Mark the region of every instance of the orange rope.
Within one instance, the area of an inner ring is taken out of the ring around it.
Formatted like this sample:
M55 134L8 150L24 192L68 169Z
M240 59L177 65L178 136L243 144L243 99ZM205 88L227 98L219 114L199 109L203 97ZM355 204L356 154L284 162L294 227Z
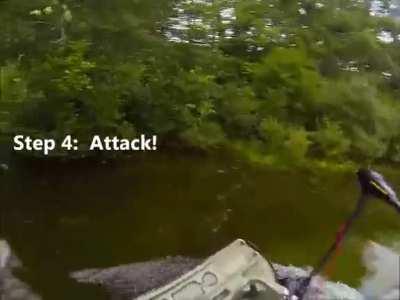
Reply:
M346 226L344 223L339 230L336 236L336 247L335 252L333 257L325 269L325 272L324 272L327 276L332 275L334 267L336 264L337 259L339 255L341 252L344 236L344 233Z

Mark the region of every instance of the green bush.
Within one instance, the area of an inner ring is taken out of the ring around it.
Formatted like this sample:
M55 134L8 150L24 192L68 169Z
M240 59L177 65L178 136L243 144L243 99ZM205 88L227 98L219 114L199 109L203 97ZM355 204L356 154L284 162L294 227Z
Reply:
M223 145L225 141L225 135L221 127L217 123L211 122L205 122L197 126L193 127L183 132L182 136L189 144L202 149L207 149Z
M395 102L393 98L381 92L378 88L374 78L368 78L368 76L354 75L342 80L329 82L325 87L324 91L325 95L321 104L321 108L329 119L340 123L343 135L352 142L350 147L354 157L358 160L382 158L386 154L390 140L397 135L397 129L399 125L399 121L397 116L400 112L399 105Z
M322 157L325 157L329 159L339 160L344 158L348 153L350 149L350 141L345 135L339 123L324 119L321 126L316 132L312 134L312 139L315 145L321 153Z
M219 103L217 107L217 112L223 123L226 130L232 137L239 138L246 138L250 136L255 132L258 121L258 109L260 104L255 97L254 92L248 87L242 88L230 85L226 85L221 93Z
M308 132L304 129L300 127L296 127L281 123L275 119L271 118L267 118L262 121L259 128L260 134L265 141L267 156L274 157L274 161L279 161L284 164L293 165L304 163L306 161L311 143Z
M197 147L212 148L221 145L239 149L260 161L285 164L308 163L311 158L338 162L347 158L361 161L383 159L399 161L400 91L400 43L380 43L375 34L387 29L396 37L400 32L400 25L391 19L371 17L364 2L344 1L325 1L323 7L314 1L237 1L221 0L204 3L199 2L107 0L89 1L20 1L4 0L0 5L0 128L38 135L62 137L69 133L84 141L96 134L130 137L142 133L159 135L160 139L175 138ZM188 30L179 32L180 38L189 40L174 44L166 38L172 16L183 13L176 6L187 8ZM221 9L232 8L233 18L228 21L221 14ZM227 38L226 29L231 29L231 36Z
M271 154L280 155L280 152L287 138L287 127L275 119L271 117L266 119L265 119L260 123L259 130L260 135L266 142L267 148L267 152Z
M299 125L307 124L315 118L316 111L315 110L320 98L320 94L321 78L313 62L302 49L294 49L276 48L269 53L261 62L249 65L248 70L251 76L253 86L257 96L272 102L282 99L286 99L284 108L290 119L291 123L296 123ZM276 99L275 97L278 92L281 95Z
M287 161L293 164L297 164L305 162L309 149L311 142L309 139L309 133L305 129L301 128L290 128L288 131L288 135L287 139L284 144L284 154L287 158Z

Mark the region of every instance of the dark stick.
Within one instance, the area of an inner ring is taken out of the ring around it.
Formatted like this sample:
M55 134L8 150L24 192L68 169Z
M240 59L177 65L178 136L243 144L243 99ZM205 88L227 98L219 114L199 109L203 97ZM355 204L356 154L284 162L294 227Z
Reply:
M340 231L338 233L335 241L330 247L326 253L321 259L317 265L312 271L308 277L301 283L297 293L299 300L302 300L313 278L314 277L323 270L326 265L340 246L349 230L354 222L360 215L363 210L366 203L367 197L365 194L361 194L356 207L354 211L344 224Z

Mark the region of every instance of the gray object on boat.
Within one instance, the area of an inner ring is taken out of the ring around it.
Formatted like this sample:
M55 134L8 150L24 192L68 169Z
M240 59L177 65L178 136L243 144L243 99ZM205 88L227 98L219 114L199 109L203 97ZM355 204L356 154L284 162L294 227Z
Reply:
M13 274L13 270L22 266L21 262L18 259L12 252L12 250L8 242L0 239L0 300L41 300L41 298L33 292L31 288L25 283L19 279Z
M73 273L72 277L82 283L89 283L102 285L111 293L112 299L121 300L236 300L244 299L267 300L283 300L288 299L289 292L283 284L295 283L308 276L309 272L292 266L288 267L276 264L272 265L254 249L242 240L237 240L207 259L203 260L179 257L127 265L105 269L98 269L86 270ZM355 290L341 283L328 282L319 277L315 277L304 299L309 300L358 300L362 299L361 295ZM291 300L298 299L294 295Z
M90 269L72 273L71 277L82 283L86 283L100 285L107 289L114 299L133 299L147 292L161 287L169 283L195 268L197 266L202 263L202 260L182 257L169 257L169 258L147 262L143 262L113 267L105 269Z
M204 300L208 299L221 300L255 299L264 300L286 300L289 294L288 290L276 281L275 273L270 263L266 260L255 250L242 240L237 240L204 261L180 257L144 263L133 264L101 270L87 270L73 273L72 277L81 282L91 283L104 285L113 295L113 299L162 300Z
M164 286L138 297L137 300L186 300L188 299L201 300L211 299L216 300L257 299L262 300L284 300L288 298L289 293L287 289L279 284L276 280L274 271L271 265L255 250L242 240L236 240L231 244L210 257L201 264L191 271L185 274L174 281Z

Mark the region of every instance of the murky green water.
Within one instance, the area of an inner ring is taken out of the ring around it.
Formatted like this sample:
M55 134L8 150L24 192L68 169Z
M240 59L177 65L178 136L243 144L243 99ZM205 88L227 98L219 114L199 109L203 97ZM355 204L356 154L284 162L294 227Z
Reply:
M280 172L249 166L236 160L193 156L165 156L158 153L115 163L76 162L67 164L46 162L12 164L10 169L5 175L1 175L0 198L2 202L0 235L8 240L25 266L20 275L46 300L80 299L85 300L106 299L101 291L73 283L67 276L70 271L91 267L103 267L145 260L171 255L206 256L238 237L250 240L257 244L265 256L274 261L286 264L303 265L313 264L332 240L338 227L354 206L359 191L354 175L314 174L307 172ZM395 238L396 232L400 232L400 218L386 206L377 202L370 204L362 219L358 222L334 266L331 277L356 285L363 273L360 261L360 250L367 240L372 239L380 241ZM393 171L384 173L400 186L400 175Z

